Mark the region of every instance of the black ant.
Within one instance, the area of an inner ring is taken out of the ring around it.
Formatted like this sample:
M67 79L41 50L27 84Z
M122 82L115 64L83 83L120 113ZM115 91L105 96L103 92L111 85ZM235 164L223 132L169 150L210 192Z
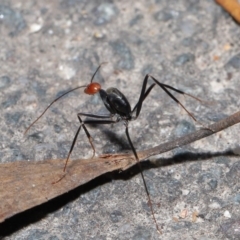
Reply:
M86 134L93 150L93 158L95 154L95 149L92 140L91 136L85 125L88 124L113 124L118 122L123 121L125 126L125 132L129 143L133 153L136 159L143 181L154 222L155 222L157 230L161 233L156 220L150 196L143 173L137 153L134 147L130 137L128 129L128 125L129 121L136 120L141 112L143 102L147 97L156 84L163 90L177 103L184 109L193 120L197 122L194 116L170 93L168 89L172 90L178 93L189 96L201 102L201 100L192 95L186 93L171 86L164 84L160 82L152 76L147 74L144 79L139 99L132 110L131 107L126 97L116 88L108 88L107 90L103 90L98 82L93 82L93 79L103 63L102 62L96 70L91 79L90 84L82 86L77 87L68 91L60 96L50 103L50 104L36 120L25 130L25 135L31 127L37 122L52 105L55 102L67 94L80 88L85 88L84 92L89 95L93 95L99 92L101 98L105 106L110 113L107 115L98 115L86 113L78 113L77 116L79 120L80 125L76 133L74 138L65 163L63 171L66 171L67 164L71 154L74 147L79 133L82 126ZM81 116L96 118L92 120L82 120ZM147 84L150 78L155 82L147 88ZM55 183L59 182L62 178Z

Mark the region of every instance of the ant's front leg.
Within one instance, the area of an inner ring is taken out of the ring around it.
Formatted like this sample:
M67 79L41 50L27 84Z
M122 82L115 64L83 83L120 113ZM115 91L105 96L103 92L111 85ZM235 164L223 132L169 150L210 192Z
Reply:
M65 172L69 159L74 147L79 133L81 129L82 126L83 128L85 133L93 150L93 154L92 158L94 157L95 153L95 149L93 143L92 138L90 134L85 125L88 124L110 124L115 123L119 120L108 120L107 119L111 119L112 115L99 115L84 113L78 113L77 116L79 120L80 124L79 128L78 129L72 142L72 144L70 150L68 154L64 168L64 172ZM106 120L94 120L96 119L90 120L82 120L81 117L82 116L95 118L102 119L106 119Z
M74 147L78 136L82 126L88 138L93 150L93 158L95 154L95 150L94 145L93 145L91 136L86 127L85 124L111 124L116 122L117 121L109 120L83 120L82 121L81 116L91 117L94 118L107 119L111 118L111 115L97 115L85 113L79 113L77 114L80 124L80 125L75 135L70 149L63 169L64 175L60 177L57 181L56 181L51 184L55 184L59 182L65 177L66 173L65 174L66 169L69 159Z
M71 154L75 145L78 135L81 129L82 126L84 130L84 131L88 138L90 144L93 150L93 156L92 156L93 158L95 154L95 150L94 145L93 145L91 136L85 125L86 124L93 122L99 122L96 120L87 120L83 121L81 118L81 116L91 117L95 118L108 119L111 117L107 115L97 115L85 113L78 113L77 116L79 120L80 124L80 125L76 133L72 142L72 144L67 157L64 168L64 172L65 172L67 164L69 160Z

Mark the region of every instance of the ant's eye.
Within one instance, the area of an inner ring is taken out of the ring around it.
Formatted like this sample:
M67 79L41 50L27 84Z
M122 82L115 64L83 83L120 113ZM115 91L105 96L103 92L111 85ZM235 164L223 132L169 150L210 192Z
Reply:
M93 95L97 93L101 89L101 85L99 83L95 82L94 82L90 84L85 88L84 92L87 94L92 95Z

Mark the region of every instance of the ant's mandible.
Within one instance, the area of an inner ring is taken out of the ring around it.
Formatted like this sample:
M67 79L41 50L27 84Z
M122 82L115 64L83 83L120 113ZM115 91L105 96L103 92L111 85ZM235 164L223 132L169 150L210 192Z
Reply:
M145 77L142 86L141 92L138 100L136 104L132 110L131 107L126 97L116 88L109 88L106 90L102 89L100 84L92 81L100 68L105 63L101 63L96 70L91 79L90 84L82 86L79 86L66 92L54 100L50 104L43 112L26 130L24 134L26 134L31 127L38 121L53 104L55 102L67 94L80 88L85 88L84 92L87 94L92 95L99 93L103 103L109 112L109 115L99 115L79 112L77 115L78 119L79 119L80 125L75 135L64 166L63 171L66 171L67 164L76 142L79 133L82 127L87 136L90 144L93 150L93 158L95 154L95 149L92 140L91 136L85 125L90 124L113 124L118 122L123 121L125 126L125 132L132 151L136 159L143 181L154 222L159 233L162 233L158 226L153 209L152 202L150 196L143 173L137 153L130 137L128 129L128 125L129 121L136 120L141 112L143 102L147 97L153 88L157 85L163 90L178 104L184 109L193 120L197 122L196 118L186 109L180 101L175 98L169 90L172 90L180 94L186 95L191 97L201 102L200 99L190 94L184 92L166 84L161 83L157 79L152 76L148 74ZM147 84L149 79L151 79L155 82L147 88ZM93 118L92 120L82 120L81 116Z

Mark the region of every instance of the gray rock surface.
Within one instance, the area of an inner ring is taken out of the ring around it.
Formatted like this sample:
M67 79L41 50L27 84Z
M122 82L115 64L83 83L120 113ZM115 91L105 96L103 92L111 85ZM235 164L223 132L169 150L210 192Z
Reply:
M204 124L212 123L239 110L240 100L240 75L239 71L240 33L240 26L213 1L181 0L122 1L104 0L96 1L80 0L26 1L1 0L0 5L0 102L1 109L0 133L0 150L1 162L17 161L35 161L52 158L65 158L67 154L78 125L77 112L104 113L105 109L98 96L88 96L79 91L72 93L54 105L47 113L30 131L27 137L23 137L24 130L44 109L51 101L65 91L79 85L86 85L100 62L108 62L96 76L96 81L100 82L103 88L117 87L128 97L133 106L137 101L145 74L150 73L162 82L183 90L207 101L205 105L188 98L179 97L183 104ZM144 164L144 173L154 206L157 221L163 232L161 236L157 233L147 202L141 177L137 168L122 174L109 174L43 205L14 217L0 225L0 236L5 239L137 239L240 239L240 157L228 152L239 147L240 137L240 124L213 136L190 145L156 157L152 159L157 165ZM185 134L201 127L195 123L160 89L156 87L145 102L139 120L130 123L130 133L136 149L144 149ZM97 153L130 151L125 135L123 123L114 126L90 127ZM92 153L86 137L82 131L71 158L85 157L90 158Z

